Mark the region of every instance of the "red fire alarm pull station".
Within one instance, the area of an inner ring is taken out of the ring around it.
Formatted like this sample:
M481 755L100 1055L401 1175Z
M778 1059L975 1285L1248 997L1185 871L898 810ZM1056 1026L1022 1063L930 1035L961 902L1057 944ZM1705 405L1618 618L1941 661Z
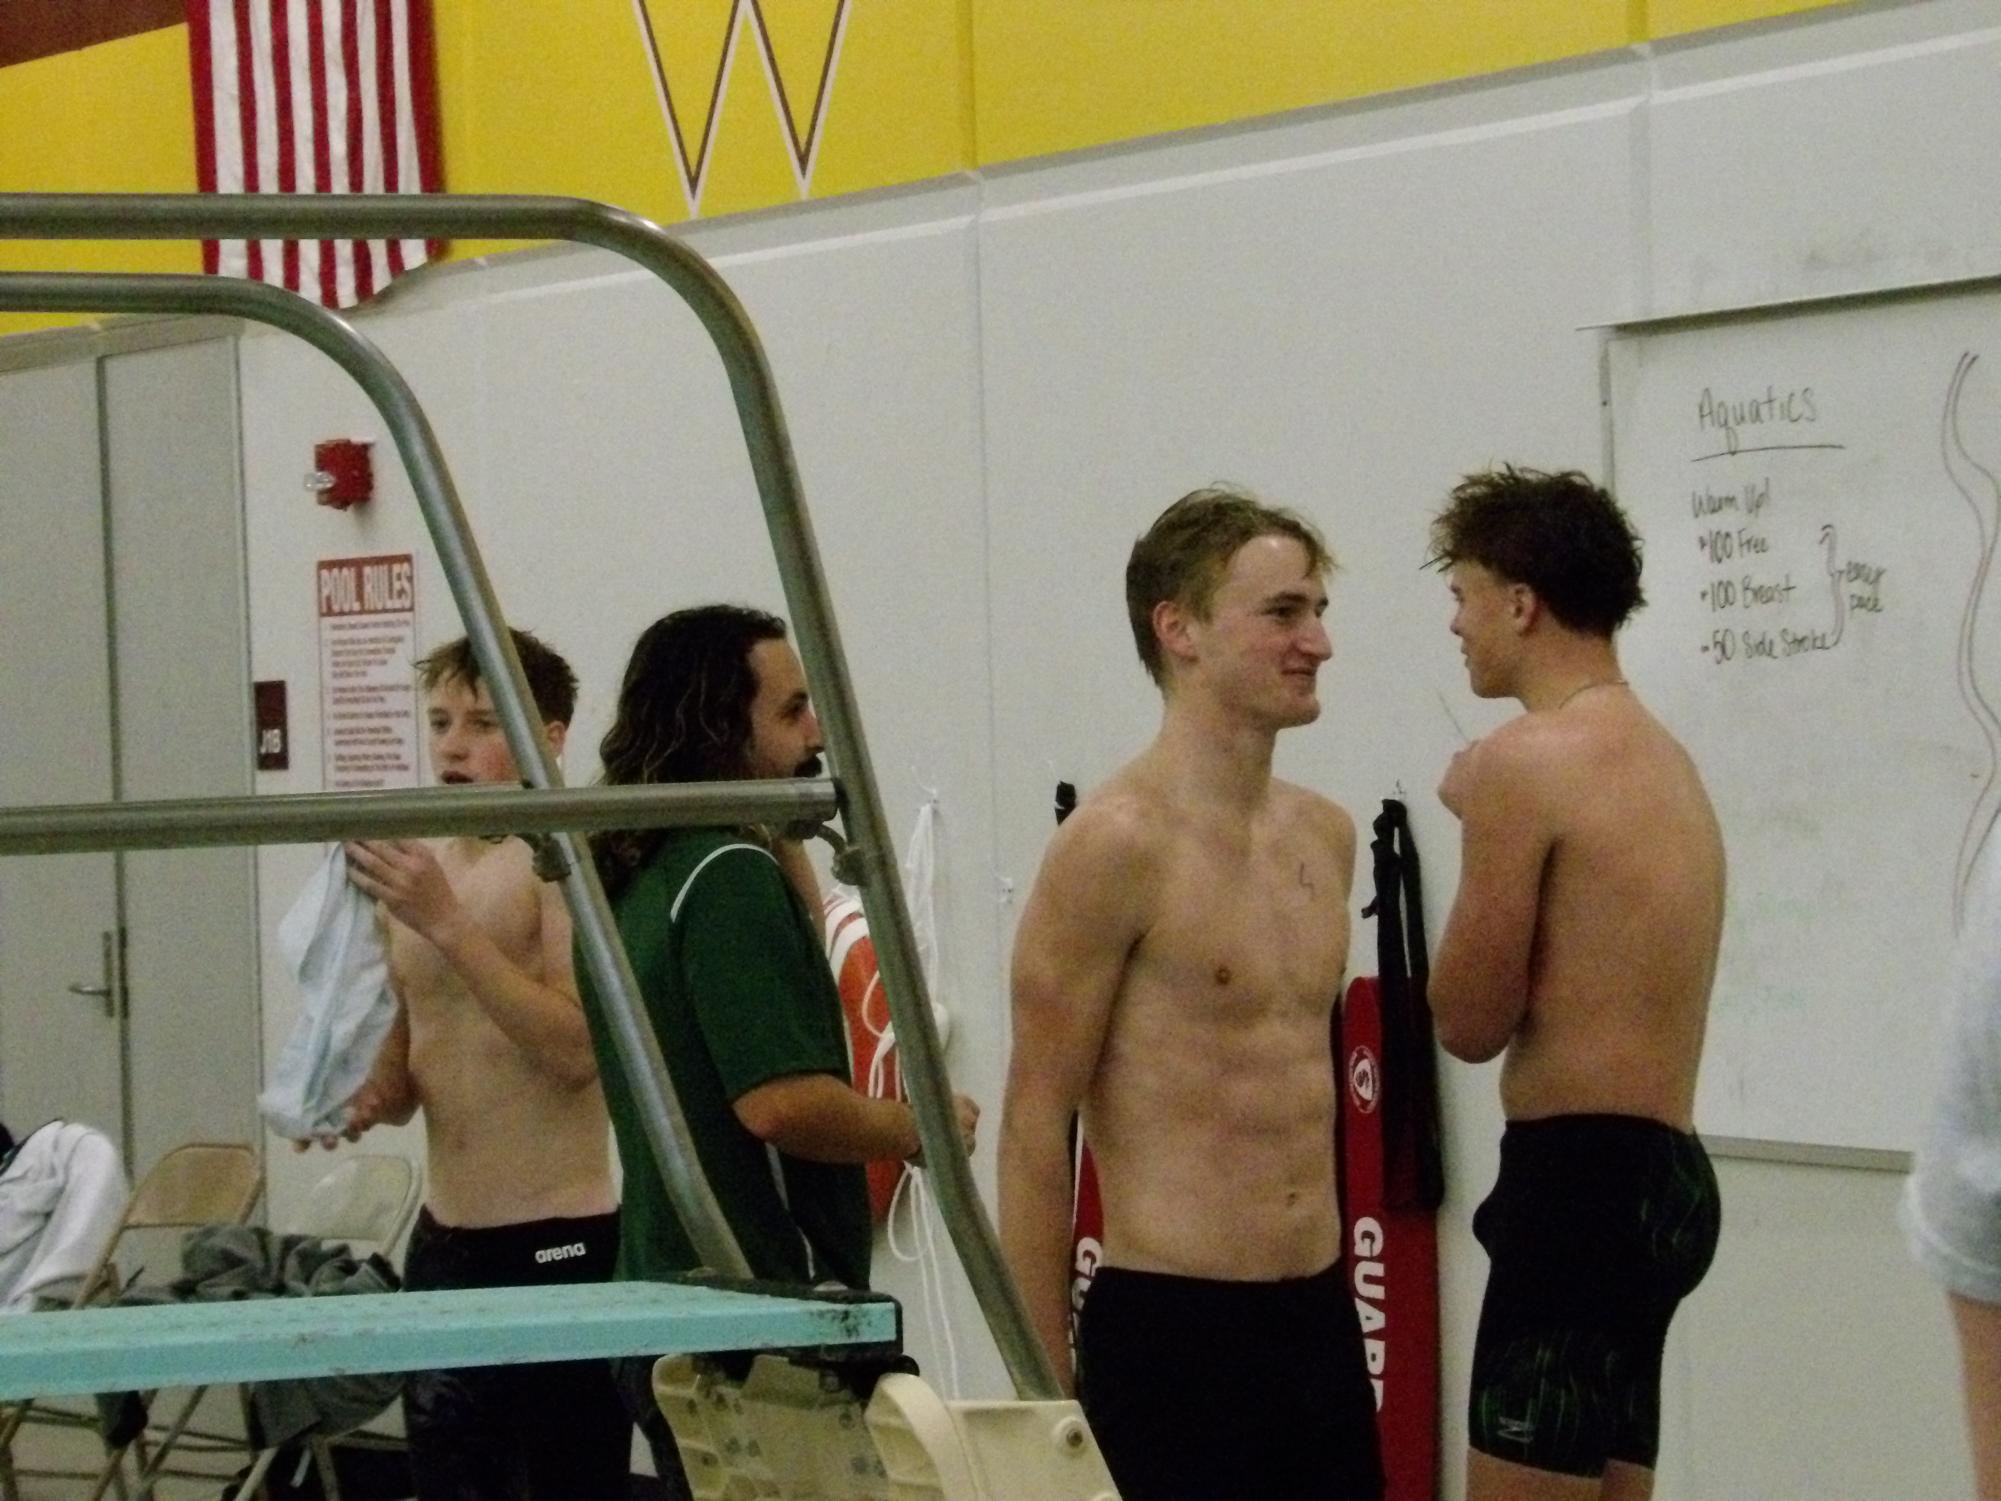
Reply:
M372 439L335 439L316 443L314 447L314 470L306 477L305 488L314 493L319 504L341 510L368 502L372 497Z

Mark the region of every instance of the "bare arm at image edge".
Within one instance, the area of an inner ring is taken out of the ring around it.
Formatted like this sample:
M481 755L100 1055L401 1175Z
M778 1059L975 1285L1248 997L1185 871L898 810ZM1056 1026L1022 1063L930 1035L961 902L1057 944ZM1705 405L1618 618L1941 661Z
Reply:
M1961 1351L1966 1413L1971 1446L1977 1496L1980 1501L2001 1501L2001 1304L1983 1303L1955 1293L1948 1296Z

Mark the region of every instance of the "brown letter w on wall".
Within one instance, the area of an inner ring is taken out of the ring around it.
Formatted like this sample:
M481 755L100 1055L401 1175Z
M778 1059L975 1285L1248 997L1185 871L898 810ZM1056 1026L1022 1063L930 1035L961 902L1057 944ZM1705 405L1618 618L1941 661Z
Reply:
M185 0L0 0L0 68L185 22Z

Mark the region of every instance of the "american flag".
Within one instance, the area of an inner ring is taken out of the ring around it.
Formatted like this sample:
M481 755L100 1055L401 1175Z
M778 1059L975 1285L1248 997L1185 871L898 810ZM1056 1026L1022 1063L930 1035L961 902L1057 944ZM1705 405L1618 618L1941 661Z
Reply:
M431 0L187 0L199 187L218 193L432 193L441 187ZM204 269L286 287L331 308L350 308L438 252L437 241L205 241Z

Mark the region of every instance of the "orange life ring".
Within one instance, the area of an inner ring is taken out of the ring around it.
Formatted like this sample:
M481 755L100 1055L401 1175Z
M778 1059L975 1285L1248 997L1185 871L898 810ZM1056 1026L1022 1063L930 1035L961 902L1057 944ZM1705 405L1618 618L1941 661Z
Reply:
M836 887L828 892L823 901L824 932L829 961L837 979L846 1026L852 1083L858 1091L876 1098L904 1100L885 988L882 984L865 914L856 893ZM871 1212L876 1223L886 1222L905 1164L884 1159L866 1164Z

